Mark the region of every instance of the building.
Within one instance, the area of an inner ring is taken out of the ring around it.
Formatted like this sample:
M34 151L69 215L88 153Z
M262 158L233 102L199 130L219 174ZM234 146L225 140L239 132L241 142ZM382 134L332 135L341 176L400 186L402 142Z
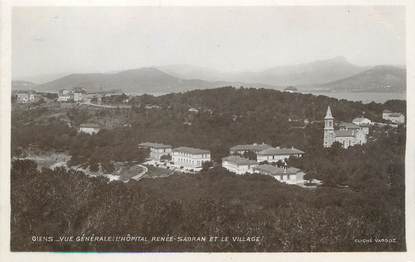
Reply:
M300 184L304 183L304 177L305 173L301 170L297 168L291 167L277 167L272 165L266 164L262 164L264 165L259 165L255 167L254 168L254 172L259 174L268 175L273 177L277 180L283 183L292 184Z
M334 142L339 142L346 150L350 146L366 144L367 140L367 135L369 132L369 126L360 126L353 123L342 122L337 125L338 129L335 129L334 122L334 118L331 112L330 106L328 106L325 118L324 119L325 124L324 129L324 138L323 147L331 147Z
M191 107L193 108L190 108L189 107L188 112L195 113L199 113L199 110L195 108Z
M79 130L80 133L84 133L92 135L98 133L101 129L101 127L99 125L91 123L87 123L85 124L81 124Z
M248 173L254 173L254 167L258 166L258 164L255 160L251 160L234 155L233 155L222 158L222 167L228 170L237 174L242 175Z
M230 148L230 153L233 154L238 154L242 155L245 153L249 152L253 152L257 154L259 152L269 148L272 148L272 146L262 143L263 144L252 143L254 144L238 145L234 146Z
M16 102L19 103L30 103L35 102L36 96L35 97L35 92L31 91L18 91L16 94Z
M289 86L283 90L284 92L293 93L297 93L298 91L298 89L297 88L292 86Z
M302 157L304 153L304 152L300 150L293 147L289 148L283 148L277 147L275 148L269 148L261 151L257 153L257 162L264 162L266 161L271 163L273 162L284 161L288 159L290 157Z
M401 113L392 112L389 110L384 110L382 114L382 118L385 120L390 121L397 124L401 124L405 123L405 116Z
M84 100L84 96L85 98L87 93L83 88L79 87L74 87L72 91L73 99L74 102L80 102Z
M140 149L141 148L144 148L149 149L150 153L149 156L151 160L157 161L161 161L163 156L170 156L171 158L172 150L172 146L170 145L161 144L157 143L146 142L144 143L139 144Z
M211 159L210 151L196 148L186 147L177 147L179 148L174 148L172 151L172 160L175 166L180 167L182 167L186 169L191 169L196 170L201 169L203 162L207 162L212 160Z
M58 97L57 101L60 102L80 102L87 98L87 93L83 88L79 87L74 87L74 88L70 90L68 89L62 89L58 91Z
M57 101L60 102L68 102L72 100L73 100L73 95L71 91L71 90L66 89L62 89L58 91L58 97Z
M359 126L368 126L372 125L372 121L370 119L363 117L357 117L352 120L352 123Z

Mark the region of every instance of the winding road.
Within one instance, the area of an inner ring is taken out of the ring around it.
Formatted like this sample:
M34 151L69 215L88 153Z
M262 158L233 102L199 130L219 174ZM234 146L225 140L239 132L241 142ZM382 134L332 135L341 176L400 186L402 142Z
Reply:
M140 173L133 177L130 177L133 179L139 181L142 177L144 174L148 172L148 168L142 165L137 165L143 169Z

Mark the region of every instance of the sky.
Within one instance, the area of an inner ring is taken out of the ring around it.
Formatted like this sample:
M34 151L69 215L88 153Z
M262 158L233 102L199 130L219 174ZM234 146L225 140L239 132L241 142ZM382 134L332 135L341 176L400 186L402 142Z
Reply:
M343 56L352 63L359 65L373 65L384 64L405 65L405 8L396 6L312 7L274 6L276 7L14 7L12 18L12 74L14 79L29 76L69 73L108 72L143 67L178 64L194 65L216 69L222 71L256 71L276 66L297 64Z

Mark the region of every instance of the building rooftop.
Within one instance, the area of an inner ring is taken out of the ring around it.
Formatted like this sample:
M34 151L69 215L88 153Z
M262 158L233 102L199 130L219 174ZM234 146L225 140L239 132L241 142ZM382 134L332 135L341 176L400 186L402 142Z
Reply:
M143 142L145 143L140 143L139 145L140 147L153 148L172 148L172 146L170 145L161 144L157 143L147 142Z
M179 152L191 154L210 154L210 151L208 150L201 149L197 148L187 147L178 147L173 149L174 152Z
M101 128L101 126L97 124L93 123L83 123L85 124L81 124L80 127L81 128Z
M404 115L401 113L391 113L390 112L389 117L400 117Z
M277 147L275 148L270 148L263 150L258 153L258 155L287 155L300 154L304 154L304 152L300 150L293 147L289 148L281 148Z
M261 143L263 144L252 143L254 144L238 145L234 146L229 149L232 151L252 151L257 152L270 148L272 148L273 147L267 144Z
M336 136L337 137L354 137L353 131L351 130L336 130L334 131Z
M371 120L367 118L363 117L357 117L352 120L353 124L355 122L371 122Z
M225 161L233 163L237 165L251 165L256 164L258 163L254 160L252 160L245 158L243 158L239 156L229 156L222 158L222 161Z
M357 125L353 123L347 122L341 122L337 125L340 127L342 127L348 129L358 129L361 128Z
M325 117L325 119L333 119L333 118L330 106L328 106Z
M256 167L253 168L258 171L260 173L264 173L270 175L293 174L295 174L301 171L300 169L293 167L284 168L282 167L277 167L272 165L266 164L262 164L264 165L259 165Z

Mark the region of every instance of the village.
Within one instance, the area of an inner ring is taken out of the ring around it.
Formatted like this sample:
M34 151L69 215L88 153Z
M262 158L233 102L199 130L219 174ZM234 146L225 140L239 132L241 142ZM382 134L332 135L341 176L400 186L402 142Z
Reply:
M229 155L222 158L220 164L212 161L210 150L183 146L176 147L156 141L138 143L137 147L148 151L148 156L145 162L136 164L132 172L137 172L127 176L127 180L123 177L122 181L126 182L130 179L140 180L145 177L164 177L176 173L196 173L205 168L211 168L215 166L220 166L232 173L239 175L252 174L259 174L271 176L281 183L306 187L314 187L322 182L316 179L310 180L305 179L305 172L293 166L288 166L287 160L291 158L301 158L307 153L293 146L287 147L273 146L268 144L256 142L249 144L236 145L229 148ZM370 127L375 125L396 127L401 124L405 123L405 116L401 113L392 112L385 109L381 117L386 121L384 123L374 122L363 116L358 116L350 122L335 122L330 105L324 118L323 147L331 147L334 143L338 143L345 149L355 145L361 145L367 143L370 132ZM75 87L71 89L59 90L58 94L54 96L52 100L63 105L83 105L106 108L128 108L129 97L119 92L87 93L83 88ZM34 91L19 91L14 93L16 104L34 104L46 97ZM81 123L77 132L93 136L105 128L97 123ZM119 174L104 174L111 180L120 180ZM102 102L117 96L117 105ZM159 105L145 104L146 110L158 109ZM190 107L189 112L198 113L198 109ZM157 175L153 176L151 171L156 171ZM291 87L287 92L292 93ZM183 124L191 124L190 121Z

